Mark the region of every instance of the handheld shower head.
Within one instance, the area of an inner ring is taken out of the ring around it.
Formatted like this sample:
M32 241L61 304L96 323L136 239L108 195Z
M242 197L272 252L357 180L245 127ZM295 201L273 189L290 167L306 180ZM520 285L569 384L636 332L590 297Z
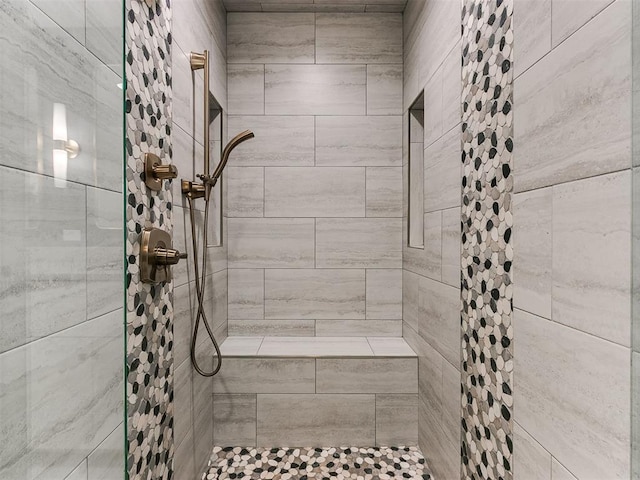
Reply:
M227 144L223 150L220 161L213 174L211 178L214 186L215 184L222 173L227 164L230 153L240 144L245 141L255 137L254 132L247 130L242 132L237 135Z

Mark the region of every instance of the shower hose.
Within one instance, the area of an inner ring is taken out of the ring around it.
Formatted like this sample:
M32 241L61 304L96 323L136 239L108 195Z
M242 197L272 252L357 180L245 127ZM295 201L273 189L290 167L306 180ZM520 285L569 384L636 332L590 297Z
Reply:
M209 196L206 194L203 230L202 276L198 264L199 258L197 240L195 210L194 200L191 195L187 195L187 200L189 205L193 252L194 258L193 262L194 266L196 293L198 306L196 314L190 348L190 355L193 367L199 374L205 377L212 377L218 373L222 364L222 358L220 348L215 338L214 334L208 321L204 306L204 295L206 283L208 252L208 234ZM199 327L202 322L215 349L217 358L215 365L212 371L207 371L200 367L196 355L196 350Z

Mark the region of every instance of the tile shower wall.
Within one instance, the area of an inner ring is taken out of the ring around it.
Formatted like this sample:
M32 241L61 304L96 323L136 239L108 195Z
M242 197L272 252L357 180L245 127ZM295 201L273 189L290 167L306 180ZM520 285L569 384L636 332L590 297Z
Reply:
M7 0L0 3L0 129L3 133L0 139L0 326L0 477L15 479L50 478L122 478L124 470L123 389L122 222L122 94L121 85L122 4L120 0L87 3L69 0L54 3L43 0ZM53 170L53 111L64 106L67 135L79 143L81 150L77 157L69 160L65 177Z
M213 384L217 378L204 378L194 371L190 357L190 346L194 315L197 307L191 238L191 227L188 205L181 194L179 182L173 181L174 244L181 250L188 252L190 261L174 269L174 392L174 480L192 480L205 471L213 443ZM201 52L206 49L210 51L210 91L226 112L226 13L221 0L173 0L172 47L173 97L173 161L179 171L179 178L195 179L195 174L203 172L203 71L191 72L189 61L190 51ZM209 321L220 343L227 337L227 248L225 223L223 227L223 246L207 248L209 257L205 306ZM199 363L209 371L212 367L213 346L201 324L197 353ZM203 225L202 200L196 202L198 233L202 232ZM212 148L220 148L220 138L212 131ZM210 235L217 220L210 212ZM203 247L199 243L199 254Z
M227 16L229 136L247 128L255 131L255 138L235 149L227 169L229 252L229 333L235 335L402 336L402 258L401 235L402 199L402 15L396 14L232 13Z
M514 383L514 451L513 472L515 480L562 478L629 478L630 354L631 102L631 0L582 2L577 9L575 2L564 0L529 1L514 0L514 194L513 201L514 235Z
M404 13L404 158L403 279L403 335L419 356L419 442L435 478L449 479L460 478L460 307L460 245L461 185L462 170L460 162L461 100L461 37L460 32L461 2L442 0L434 1L410 0ZM424 249L407 248L408 178L407 111L424 88Z

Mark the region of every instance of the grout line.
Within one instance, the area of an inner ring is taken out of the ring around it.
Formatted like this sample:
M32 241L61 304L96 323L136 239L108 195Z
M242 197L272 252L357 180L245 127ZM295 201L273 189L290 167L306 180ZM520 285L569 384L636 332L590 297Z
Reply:
M548 188L565 185L572 183L604 176L633 170L637 167L629 166L624 168L606 172L596 174L578 178L559 182L546 185L536 186L531 188L520 190L514 190L512 195L516 195L522 193L532 192L543 189Z

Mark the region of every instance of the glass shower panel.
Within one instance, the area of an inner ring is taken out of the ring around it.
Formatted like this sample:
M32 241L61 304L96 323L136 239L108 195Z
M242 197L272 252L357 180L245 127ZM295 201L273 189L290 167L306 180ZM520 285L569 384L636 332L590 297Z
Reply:
M0 237L0 479L124 478L123 329L123 149L122 54L123 0L1 0L0 5Z
M632 151L632 295L632 349L631 360L632 364L631 373L631 421L632 447L631 456L632 470L631 479L640 478L640 7L639 2L634 1L632 6L633 10L632 19Z

